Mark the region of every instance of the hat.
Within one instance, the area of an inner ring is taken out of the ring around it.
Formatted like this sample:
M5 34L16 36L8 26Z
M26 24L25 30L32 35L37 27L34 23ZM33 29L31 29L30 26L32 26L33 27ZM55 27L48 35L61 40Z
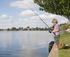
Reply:
M54 18L52 21L52 23L58 23L58 20Z

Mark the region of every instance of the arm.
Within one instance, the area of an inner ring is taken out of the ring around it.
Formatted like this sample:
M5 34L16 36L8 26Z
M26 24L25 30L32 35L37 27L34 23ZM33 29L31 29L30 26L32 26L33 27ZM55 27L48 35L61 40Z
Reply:
M59 32L61 30L57 29L55 29L51 32Z
M56 24L52 32L59 32L60 31L60 27L57 23L57 26Z

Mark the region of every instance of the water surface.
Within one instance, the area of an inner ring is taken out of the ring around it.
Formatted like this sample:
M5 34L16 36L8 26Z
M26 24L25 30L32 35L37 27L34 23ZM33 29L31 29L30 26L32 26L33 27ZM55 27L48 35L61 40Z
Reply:
M47 57L48 55L48 43L53 40L53 38L52 34L48 33L50 32L42 31L1 31L0 34L0 57Z

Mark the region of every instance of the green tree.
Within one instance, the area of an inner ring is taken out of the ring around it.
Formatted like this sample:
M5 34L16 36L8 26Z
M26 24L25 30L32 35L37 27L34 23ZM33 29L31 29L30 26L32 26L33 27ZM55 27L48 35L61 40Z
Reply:
M41 6L40 10L44 10L49 12L52 13L65 16L66 17L70 19L70 0L34 0L35 2L36 3L40 5Z
M16 27L12 27L11 30L14 31L18 29Z

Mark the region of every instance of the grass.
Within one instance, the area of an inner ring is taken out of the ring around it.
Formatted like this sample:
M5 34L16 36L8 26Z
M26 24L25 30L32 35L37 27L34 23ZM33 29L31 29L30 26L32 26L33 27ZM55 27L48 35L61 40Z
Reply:
M60 41L61 41L69 45L70 45L70 33L64 32L66 33L63 33L60 37ZM68 49L60 49L59 52L59 57L70 57L70 48Z

